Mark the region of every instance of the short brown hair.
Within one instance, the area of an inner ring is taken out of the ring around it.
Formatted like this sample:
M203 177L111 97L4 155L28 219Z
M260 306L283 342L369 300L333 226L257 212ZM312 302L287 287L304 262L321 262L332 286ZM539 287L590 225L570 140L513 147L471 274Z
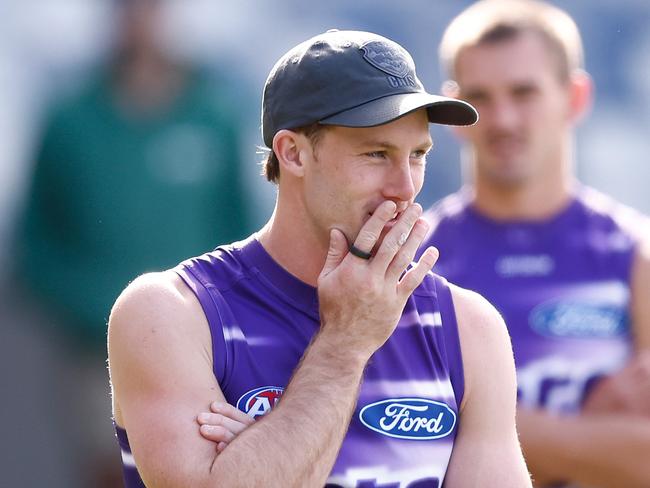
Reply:
M280 167L278 158L271 148L262 163L263 165L262 174L269 181L277 184L280 177ZM314 123L309 125L291 129L294 132L303 134L308 137L314 149L318 144L327 126L318 123Z
M579 31L573 19L564 11L550 4L535 0L480 0L463 11L449 24L443 36L439 50L441 66L453 80L456 75L456 62L461 51L466 48L487 43L493 43L513 38L527 32L533 32L541 37L558 60L558 73L561 80L567 80L572 71L583 68L584 63L582 43Z

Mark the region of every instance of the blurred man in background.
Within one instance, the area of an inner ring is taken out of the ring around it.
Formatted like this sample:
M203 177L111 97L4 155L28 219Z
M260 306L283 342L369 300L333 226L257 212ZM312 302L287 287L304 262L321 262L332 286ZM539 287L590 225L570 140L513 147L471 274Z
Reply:
M160 45L162 3L155 0L133 0L119 3L120 32L113 60L95 81L78 94L58 104L47 123L38 153L30 192L16 247L16 277L31 304L36 302L44 326L60 343L52 356L58 363L46 365L50 374L47 381L56 383L57 398L48 398L53 413L69 420L61 428L61 447L78 468L80 486L115 486L120 476L119 455L114 448L108 382L104 364L106 320L111 305L126 282L144 271L170 266L184 256L208 251L221 243L239 239L251 231L247 201L240 175L238 108L231 87L175 59Z
M467 100L479 110L481 120L475 126L457 129L466 144L464 153L473 168L471 184L435 205L427 214L433 228L425 245L435 245L441 252L435 270L456 284L480 292L492 302L504 316L512 338L517 368L519 396L518 426L526 459L538 486L570 484L605 487L650 486L650 359L650 229L647 218L576 182L572 175L574 126L590 104L592 85L583 68L582 42L577 28L567 13L549 5L535 1L483 0L463 11L447 28L440 47L441 60L452 80L445 85L446 94Z

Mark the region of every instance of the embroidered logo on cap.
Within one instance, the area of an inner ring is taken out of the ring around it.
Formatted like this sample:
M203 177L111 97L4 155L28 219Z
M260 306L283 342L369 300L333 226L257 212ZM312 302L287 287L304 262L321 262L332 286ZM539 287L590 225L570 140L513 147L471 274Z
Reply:
M371 41L360 47L363 52L363 56L366 61L378 69L390 75L400 78L406 77L410 72L410 67L407 61L408 57L408 53L397 45L393 45L380 41Z

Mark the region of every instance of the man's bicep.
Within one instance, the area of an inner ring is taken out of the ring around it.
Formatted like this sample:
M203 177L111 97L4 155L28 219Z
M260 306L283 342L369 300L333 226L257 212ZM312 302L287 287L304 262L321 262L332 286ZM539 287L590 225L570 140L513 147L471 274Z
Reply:
M211 401L224 399L213 373L209 331L197 301L177 287L168 276L160 274L142 277L132 284L118 300L112 312L109 327L109 356L116 422L126 429L138 470L148 486L197 486L207 477L216 453L214 444L201 438L195 418L198 412L207 410Z
M517 437L515 423L516 401L516 381L513 356L509 336L502 319L493 307L479 295L453 287L453 292L462 350L466 389L460 416L459 432L453 450L445 486L528 487L530 482Z

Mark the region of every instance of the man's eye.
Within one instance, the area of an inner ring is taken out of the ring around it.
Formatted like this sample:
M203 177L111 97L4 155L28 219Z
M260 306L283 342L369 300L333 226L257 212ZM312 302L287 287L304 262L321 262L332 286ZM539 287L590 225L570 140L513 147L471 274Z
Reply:
M426 158L428 154L428 151L420 150L416 151L414 151L411 156L412 161L416 164L425 164L426 162Z
M382 159L386 157L386 153L383 151L374 151L366 153L366 155L372 158L382 158Z

